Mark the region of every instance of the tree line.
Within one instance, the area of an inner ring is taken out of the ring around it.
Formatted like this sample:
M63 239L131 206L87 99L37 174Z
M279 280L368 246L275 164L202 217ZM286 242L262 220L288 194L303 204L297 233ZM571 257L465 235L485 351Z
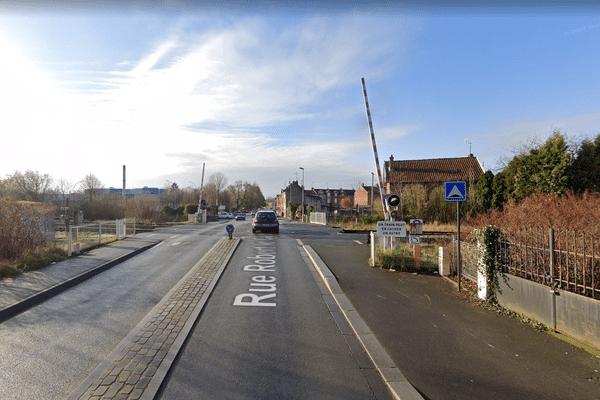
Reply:
M594 139L570 139L558 130L554 130L545 142L535 139L513 151L514 157L503 161L505 167L495 175L491 170L486 172L473 182L468 182L467 201L460 203L461 218L471 217L472 221L479 215L495 210L501 211L520 203L536 194L549 195L559 198L568 195L572 203L577 196L582 197L586 192L588 196L600 196L600 134ZM420 218L430 222L449 223L456 220L456 205L452 202L446 202L443 184L430 190L418 185L410 185L399 190L402 202L398 210L399 218L403 220L414 218ZM376 201L374 205L376 210L381 213L381 203Z
M160 198L146 198L128 199L124 205L121 195L112 195L106 192L104 184L93 174L88 174L80 181L73 184L64 179L54 180L50 175L28 170L24 173L17 171L0 180L0 199L47 203L63 209L68 208L72 211L74 204L72 193L83 195L83 203L78 202L77 209L84 211L86 219L110 219L128 217L134 217L144 220L155 220L161 216L169 217L197 212L201 192L199 188L182 188L175 182L165 186ZM227 177L219 172L210 176L201 196L208 204L208 212L216 214L219 206L225 206L227 210L250 210L265 206L265 199L258 184L239 180L227 186Z
M514 204L527 198L537 193L561 196L567 193L582 194L586 192L600 194L600 134L594 139L587 139L569 142L567 137L556 129L549 138L542 145L534 142L524 148L516 155L512 159L502 171L495 175L491 171L487 171L478 181L475 187L475 211L480 212L504 208L506 204Z

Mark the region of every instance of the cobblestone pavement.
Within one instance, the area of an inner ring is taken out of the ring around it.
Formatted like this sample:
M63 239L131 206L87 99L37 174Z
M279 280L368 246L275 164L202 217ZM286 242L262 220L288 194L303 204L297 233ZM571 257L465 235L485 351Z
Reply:
M222 238L211 249L136 327L86 380L70 395L69 399L152 399L155 395L211 293L241 239Z

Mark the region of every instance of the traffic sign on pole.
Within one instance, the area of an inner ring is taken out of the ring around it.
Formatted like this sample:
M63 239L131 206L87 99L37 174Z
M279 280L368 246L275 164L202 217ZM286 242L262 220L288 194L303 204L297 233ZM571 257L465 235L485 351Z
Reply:
M453 181L451 182L445 182L445 201L466 201L466 182L462 181Z
M455 201L457 206L457 249L456 253L457 259L457 275L458 291L461 291L461 255L460 232L460 201L466 201L466 182L462 181L453 181L451 182L445 182L445 201Z

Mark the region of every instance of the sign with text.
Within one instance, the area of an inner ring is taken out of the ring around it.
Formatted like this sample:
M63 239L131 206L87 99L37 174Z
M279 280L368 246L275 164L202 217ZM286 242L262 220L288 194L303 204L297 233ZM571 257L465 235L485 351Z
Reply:
M406 224L404 221L377 221L377 232L378 236L404 237L407 235Z

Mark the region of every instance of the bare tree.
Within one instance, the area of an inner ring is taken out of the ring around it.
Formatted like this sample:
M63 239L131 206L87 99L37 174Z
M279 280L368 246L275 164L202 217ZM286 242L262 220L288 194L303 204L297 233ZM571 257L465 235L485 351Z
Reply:
M65 206L66 200L70 191L71 187L73 186L70 182L63 178L61 178L54 186L52 189L53 198L54 203L60 207Z
M95 196L98 195L99 191L104 188L104 184L93 174L87 174L82 181L82 186L84 193L89 196L90 203L92 203Z
M246 188L244 184L241 180L237 180L234 184L229 186L227 189L229 193L231 201L233 206L238 210L243 206L245 190Z
M211 175L208 180L208 185L213 185L215 190L216 198L216 205L218 206L220 202L221 198L222 192L225 188L227 183L227 179L223 173L218 172Z
M49 174L41 174L37 171L28 170L23 174L17 171L11 176L8 177L4 182L5 191L9 193L17 200L23 200L39 202L44 201L51 190L53 180Z

